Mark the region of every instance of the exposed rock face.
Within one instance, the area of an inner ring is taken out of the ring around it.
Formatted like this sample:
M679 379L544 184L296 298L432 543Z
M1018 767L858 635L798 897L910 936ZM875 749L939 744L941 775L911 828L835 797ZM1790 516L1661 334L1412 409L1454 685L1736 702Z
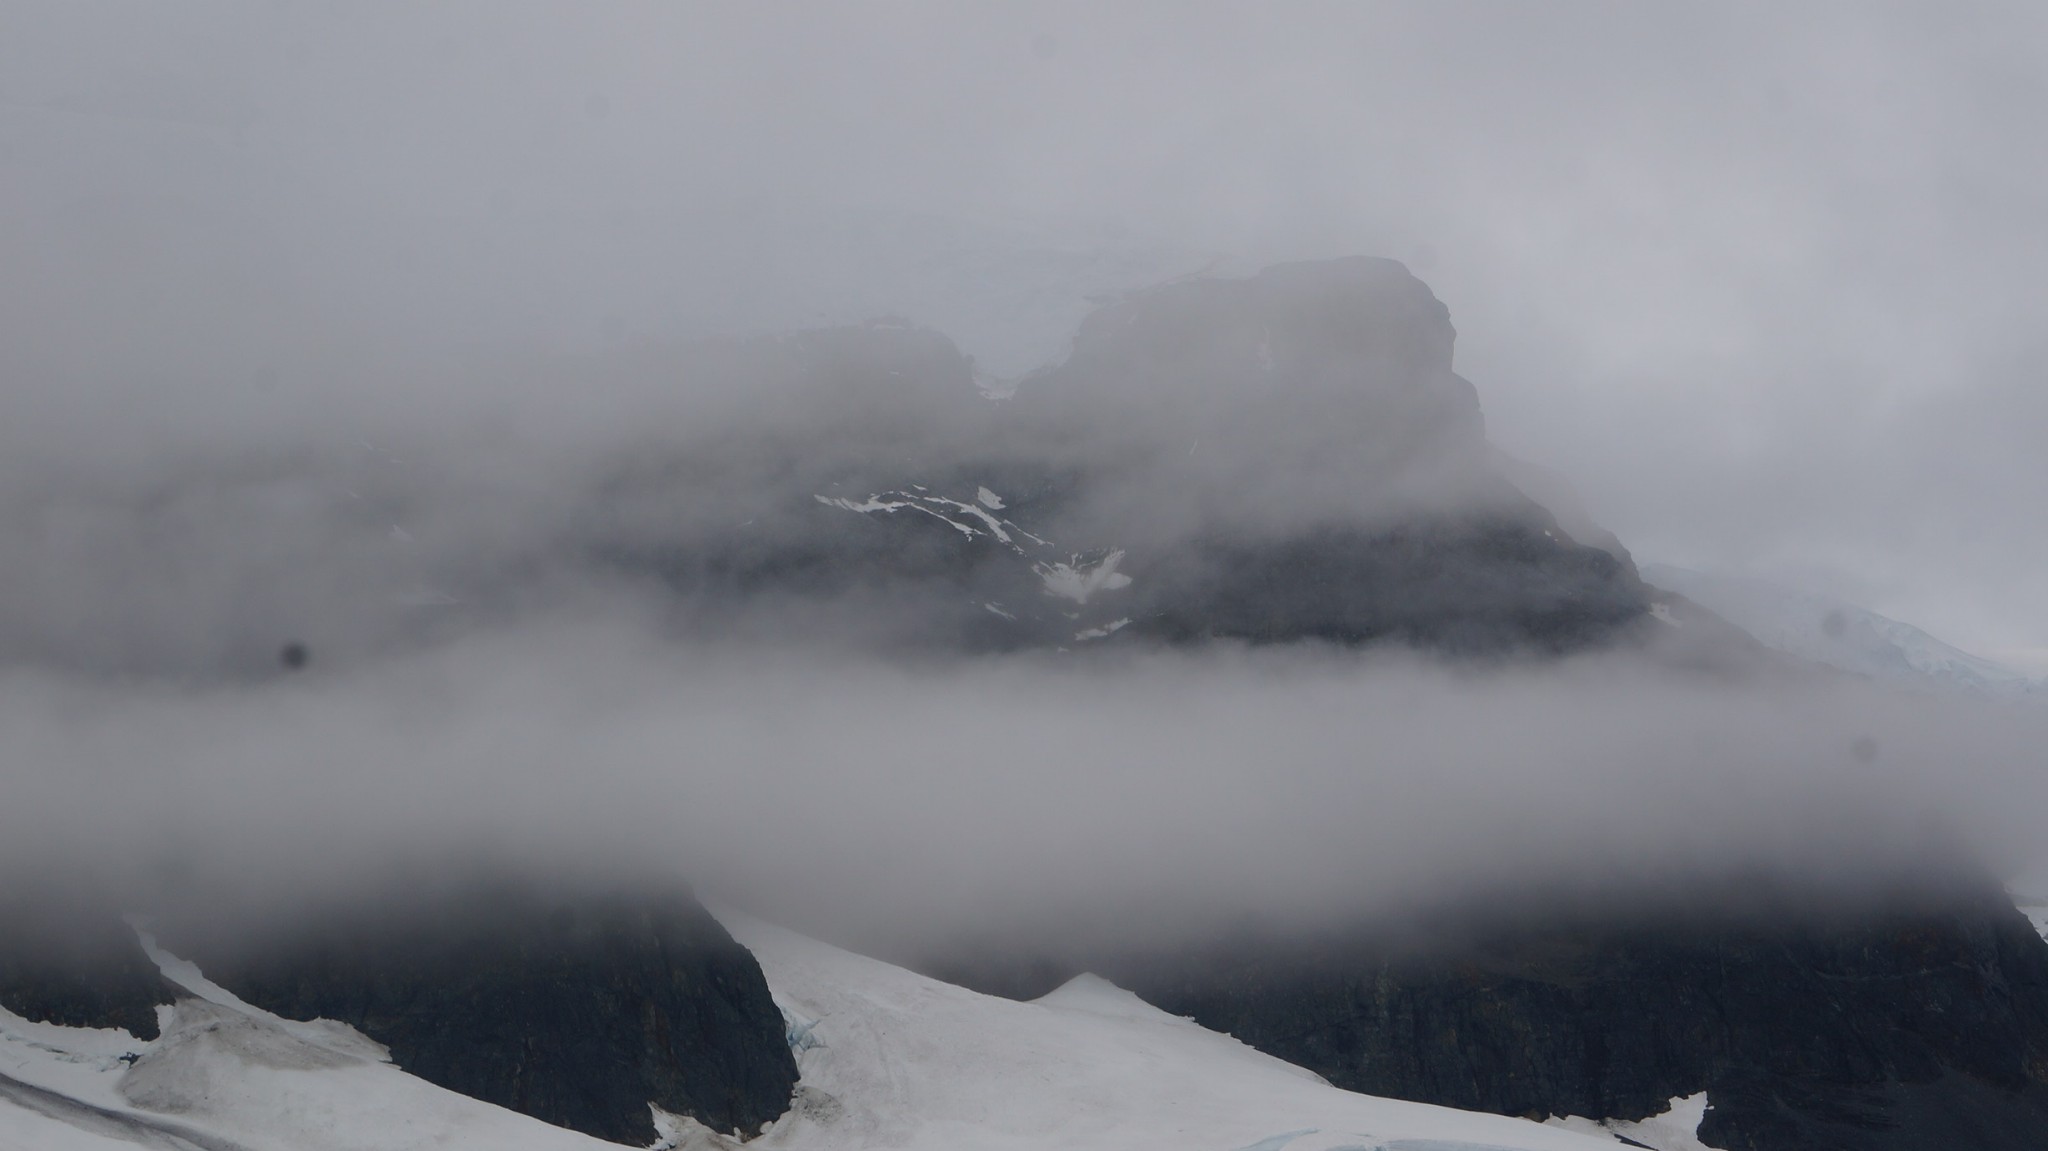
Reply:
M651 571L689 598L776 597L859 604L854 614L891 620L901 641L982 648L1055 647L1106 640L1399 641L1463 653L1575 650L1613 640L1648 610L1649 599L1626 556L1579 543L1496 469L1472 386L1452 372L1453 329L1430 290L1392 261L1358 259L1280 266L1250 278L1189 280L1136 293L1088 318L1063 366L1022 382L1014 400L968 413L967 366L917 330L882 326L806 337L806 357L770 341L721 347L715 369L788 392L804 371L845 378L861 409L891 412L773 470L757 466L776 451L766 444L737 455L762 478L747 487L746 507L700 535L676 530L673 511L707 483L700 465L642 466L612 485L592 548L630 570ZM869 611L881 597L914 610ZM889 427L922 429L922 437L891 437Z
M1489 518L1460 520L1436 519L1378 531L1324 529L1265 545L1213 543L1185 549L1133 598L1139 632L1179 641L1220 636L1268 643L1315 639L1350 644L1390 640L1460 655L1527 650L1561 654L1609 640L1644 611L1642 593L1629 568L1606 552L1545 533L1537 519Z
M1170 958L1120 958L1094 963L1152 1002L1362 1092L1498 1113L1640 1119L1663 1111L1671 1098L1707 1091L1711 1105L1700 1133L1709 1146L1749 1151L2017 1151L2048 1144L2048 945L1996 886L1915 894L1853 908L1823 899L1727 910L1707 899L1682 911L1503 913L1423 938L1333 933L1315 938L1256 936ZM1065 972L1049 968L995 989L1031 995Z
M233 936L193 927L168 933L166 944L248 1002L291 1019L338 1019L388 1047L396 1065L437 1085L601 1138L644 1147L657 1138L648 1104L698 1119L715 1130L753 1133L786 1110L797 1079L782 1020L756 963L702 907L686 896L547 899L521 888L495 887L405 910L353 914L291 932L253 951Z
M0 905L0 1006L25 1018L63 1026L120 1029L146 1040L159 1035L156 1007L173 1003L174 993L141 948L135 934L114 909L91 897L57 898L54 892L37 892L34 899L17 896Z

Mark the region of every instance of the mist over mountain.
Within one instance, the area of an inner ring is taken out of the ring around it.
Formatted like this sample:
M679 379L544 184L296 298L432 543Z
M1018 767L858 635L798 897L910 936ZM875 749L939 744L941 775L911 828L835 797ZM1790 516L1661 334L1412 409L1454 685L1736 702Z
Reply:
M1844 601L1765 580L1700 572L1658 564L1643 567L1644 579L1683 594L1730 619L1775 650L1882 682L2003 699L2036 697L2043 687L2040 679L1956 648L1913 626Z
M669 6L443 2L395 9L0 3L0 1148L326 1151L471 1146L542 1149L1457 1151L2029 1151L2048 1144L2048 945L2039 932L2048 714L2029 680L1977 656L2048 645L2039 293L2044 21L2021 8L1296 5ZM1703 574L1798 571L1829 598Z
M1921 1147L1984 1091L2002 1098L1977 1146L2030 1138L2045 1089L2033 1080L2048 954L1992 878L2039 847L2020 760L2042 716L1900 697L1782 657L1696 605L1645 585L1620 542L1531 498L1546 476L1489 445L1475 387L1453 371L1450 319L1428 288L1391 260L1347 259L1169 282L1105 304L1080 326L1067 359L992 397L948 337L901 321L684 343L653 357L583 365L622 409L554 427L415 429L384 444L322 442L56 471L13 495L15 588L4 613L11 727L33 754L5 814L10 868L83 879L109 894L29 925L0 982L8 1008L51 1023L131 1027L195 993L120 938L113 906L157 912L169 951L250 1009L348 1023L426 1080L605 1138L649 1138L637 1098L724 1130L771 1122L791 1082L771 1001L677 881L975 986L1030 996L1090 969L1353 1089L1469 1108L1645 1121L1672 1099L1707 1093L1719 1138L1775 1149L1819 1137L1850 1098ZM1762 1008L1757 987L1822 985L1838 954L1886 992ZM624 902L461 896L539 880L597 890L628 876ZM1978 973L1960 983L1918 975L1924 932ZM1964 1003L2000 1040L1971 1044L1928 1022ZM1776 1065L1789 1027L1817 1038L1825 1066ZM1442 980L1485 954L1510 982ZM1633 1078L1609 1073L1607 1048L1643 1051ZM507 1063L488 1053L507 1043L555 1053Z

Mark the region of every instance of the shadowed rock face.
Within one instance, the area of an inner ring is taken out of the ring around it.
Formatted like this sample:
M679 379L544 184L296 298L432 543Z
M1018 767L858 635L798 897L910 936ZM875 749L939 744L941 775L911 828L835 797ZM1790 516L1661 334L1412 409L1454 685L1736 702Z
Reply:
M0 1006L30 1020L66 1026L125 1030L141 1039L154 1039L160 1034L155 1008L173 1002L173 991L141 948L133 930L120 917L117 907L88 895L59 898L55 890L34 892L0 902Z
M1185 548L1131 597L1139 632L1177 641L1222 637L1264 643L1313 639L1352 645L1388 641L1455 654L1480 655L1519 651L1563 653L1610 641L1645 611L1642 588L1626 564L1600 549L1584 547L1544 529L1533 513L1529 518L1433 519L1374 532L1331 527L1264 544L1216 542Z
M2048 946L1995 884L1856 901L1828 892L1766 904L1716 904L1729 892L1702 888L1686 906L1532 909L1476 913L1422 933L1255 934L1172 956L1121 956L969 970L966 981L1018 996L1036 995L1078 967L1095 967L1157 1004L1361 1092L1497 1113L1640 1119L1663 1111L1672 1098L1707 1091L1710 1104L1700 1135L1710 1146L1745 1151L2022 1151L2048 1146Z
M522 888L490 887L400 910L349 913L251 948L231 934L194 927L166 930L166 944L247 1002L289 1018L343 1021L387 1047L398 1067L440 1086L605 1140L645 1146L657 1138L648 1104L698 1119L716 1130L752 1133L786 1111L797 1077L780 1016L754 958L688 896L544 898Z

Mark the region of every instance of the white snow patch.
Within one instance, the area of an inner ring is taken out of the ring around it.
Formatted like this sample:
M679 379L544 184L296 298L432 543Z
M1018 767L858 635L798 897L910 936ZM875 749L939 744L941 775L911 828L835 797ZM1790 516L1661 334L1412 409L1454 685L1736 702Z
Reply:
M206 999L185 999L161 1012L162 1036L142 1046L124 1033L48 1027L0 1015L0 1147L56 1151L106 1151L113 1147L235 1148L241 1151L427 1151L434 1148L488 1147L505 1151L602 1151L615 1146L438 1088L389 1065L328 1042L330 1031L309 1042L264 1013L246 1013ZM139 1054L131 1066L120 1056Z
M148 929L146 921L131 921L142 949L166 980L202 1001L222 1007L234 1015L255 1019L308 1045L325 1049L354 1060L389 1062L389 1053L385 1047L343 1023L325 1019L298 1021L275 1015L249 1004L230 991L206 978L195 964L179 958L162 948Z
M2007 885L2008 893L2017 907L2027 918L2044 940L2048 940L2048 897L2039 893L2045 877L2037 872Z
M880 495L872 495L858 502L843 498L814 495L815 499L826 505L865 514L879 511L894 512L905 507L933 516L971 538L981 533L970 525L954 520L920 501L936 502L958 507L987 516L978 509L953 501L940 499L936 497L908 496L901 500L889 500ZM888 493L892 495L904 495L904 493Z
M1577 1117L1551 1118L1548 1125L1589 1134L1603 1133L1627 1139L1660 1151L1712 1151L1697 1136L1708 1105L1708 1096L1705 1091L1686 1097L1674 1097L1664 1112L1640 1121L1594 1120Z
M120 1101L114 1087L130 1061L148 1047L143 1041L123 1030L77 1028L32 1021L0 1007L0 1075L103 1107Z
M880 511L892 512L904 507L913 506L911 501L886 501L877 496L872 495L865 500L858 502L838 497L830 497L820 494L813 497L822 504L865 514Z
M1683 627L1682 622L1676 618L1669 605L1662 603L1653 603L1650 608L1650 613L1652 617L1672 627Z
M1196 1026L1189 1018L1170 1014L1146 1002L1134 993L1092 973L1084 973L1032 1002L1057 1009L1083 1012L1104 1017L1146 1021L1174 1026Z
M362 1059L322 1044L305 1042L275 1025L275 1017L248 1015L214 1003L186 999L178 1004L164 1035L121 1080L121 1093L138 1112L174 1113L180 1122L215 1133L249 1148L291 1148L297 1151L393 1151L458 1146L493 1147L521 1151L592 1151L611 1145L430 1085L388 1064Z
M1046 541L1008 521L993 515L983 506L990 498L997 501L990 506L999 508L1004 505L987 488L981 488L979 503L971 503L931 494L916 494L898 491L871 495L860 501L817 494L813 498L825 505L865 514L876 512L893 512L907 508L933 516L971 538L984 533L991 535L1021 555L1025 551L1012 535L1020 536L1039 546L1049 546ZM982 530L956 519L943 509L964 513L983 524ZM926 493L926 489L918 485L911 485L920 493Z
M669 1113L656 1106L649 1105L658 1137L649 1151L735 1151L748 1145L738 1139L722 1135L690 1116Z
M1075 640L1082 641L1103 638L1125 627L1131 622L1129 618L1122 618L1102 626L1083 630L1076 633Z
M142 946L166 977L192 996L157 1011L162 1035L147 1044L124 1032L60 1027L28 1021L0 1009L0 1148L45 1151L108 1151L112 1148L233 1148L239 1151L412 1151L456 1147L488 1147L505 1151L603 1151L609 1144L433 1086L387 1063L383 1047L332 1021L291 1022L250 1006L159 946L138 926Z
M979 506L936 496L926 496L927 501L955 508L976 517L985 523L990 533L1003 543L1014 545L1004 526L1005 522L993 516Z
M989 602L982 605L986 610L1003 618L1010 620L1015 621L1017 617L994 602Z
M1078 557L1071 557L1068 563L1037 564L1034 570L1040 575L1046 594L1068 599L1084 604L1097 592L1124 588L1131 584L1131 577L1116 571L1126 553L1119 549L1110 552L1095 564L1083 564Z
M724 912L727 929L755 953L779 1002L812 1020L823 1046L804 1052L796 1107L748 1147L760 1151L1043 1151L1157 1151L1263 1149L1315 1151L1396 1146L1490 1148L1506 1151L1616 1151L1614 1140L1521 1120L1364 1096L1332 1088L1303 1070L1164 1012L1099 979L1084 976L1036 1002L1022 1003L985 996Z
M992 510L1002 510L1006 506L1003 500L988 488L984 486L978 488L977 499L983 506Z

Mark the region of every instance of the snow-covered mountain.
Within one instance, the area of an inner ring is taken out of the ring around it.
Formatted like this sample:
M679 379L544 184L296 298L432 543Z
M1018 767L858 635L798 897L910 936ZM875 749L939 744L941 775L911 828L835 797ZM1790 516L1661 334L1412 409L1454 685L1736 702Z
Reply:
M1026 1151L1049 1148L1137 1151L1215 1148L1224 1151L1457 1151L1613 1148L1614 1136L1594 1122L1577 1121L1569 1128L1354 1094L1333 1088L1313 1074L1157 1008L1099 978L1084 975L1031 1003L992 998L747 920L728 917L728 926L758 957L778 999L805 1040L798 1059L803 1081L795 1111L756 1146L791 1151L880 1149ZM1689 1151L1700 1146L1682 1122L1651 1138L1632 1124L1638 1143L1665 1151ZM1699 1102L1675 1100L1680 1115Z
M1674 1100L1671 1114L1647 1122L1609 1125L1578 1117L1545 1124L1352 1094L1232 1039L1163 1012L1098 979L1085 976L1032 1004L988 997L735 916L727 921L759 959L785 1015L802 1076L790 1111L745 1145L769 1151L858 1151L863 1148L946 1151L1113 1151L1595 1151L1616 1146L1616 1134L1657 1151L1701 1151L1692 1133L1707 1099ZM162 1035L147 1042L118 1030L51 1026L0 1010L0 1147L10 1151L102 1151L135 1146L173 1151L388 1151L470 1147L509 1151L591 1151L612 1145L432 1086L390 1064L381 1047L340 1023L300 1023L254 1008L169 953L152 951L181 997L162 1011ZM708 1151L741 1146L691 1120L657 1116L658 1146Z
M1709 573L1647 562L1639 567L1645 581L1686 597L1719 614L1774 650L1880 681L1921 688L1995 698L2019 698L2048 692L2042 680L1963 651L1913 626L1841 600L1759 579Z

